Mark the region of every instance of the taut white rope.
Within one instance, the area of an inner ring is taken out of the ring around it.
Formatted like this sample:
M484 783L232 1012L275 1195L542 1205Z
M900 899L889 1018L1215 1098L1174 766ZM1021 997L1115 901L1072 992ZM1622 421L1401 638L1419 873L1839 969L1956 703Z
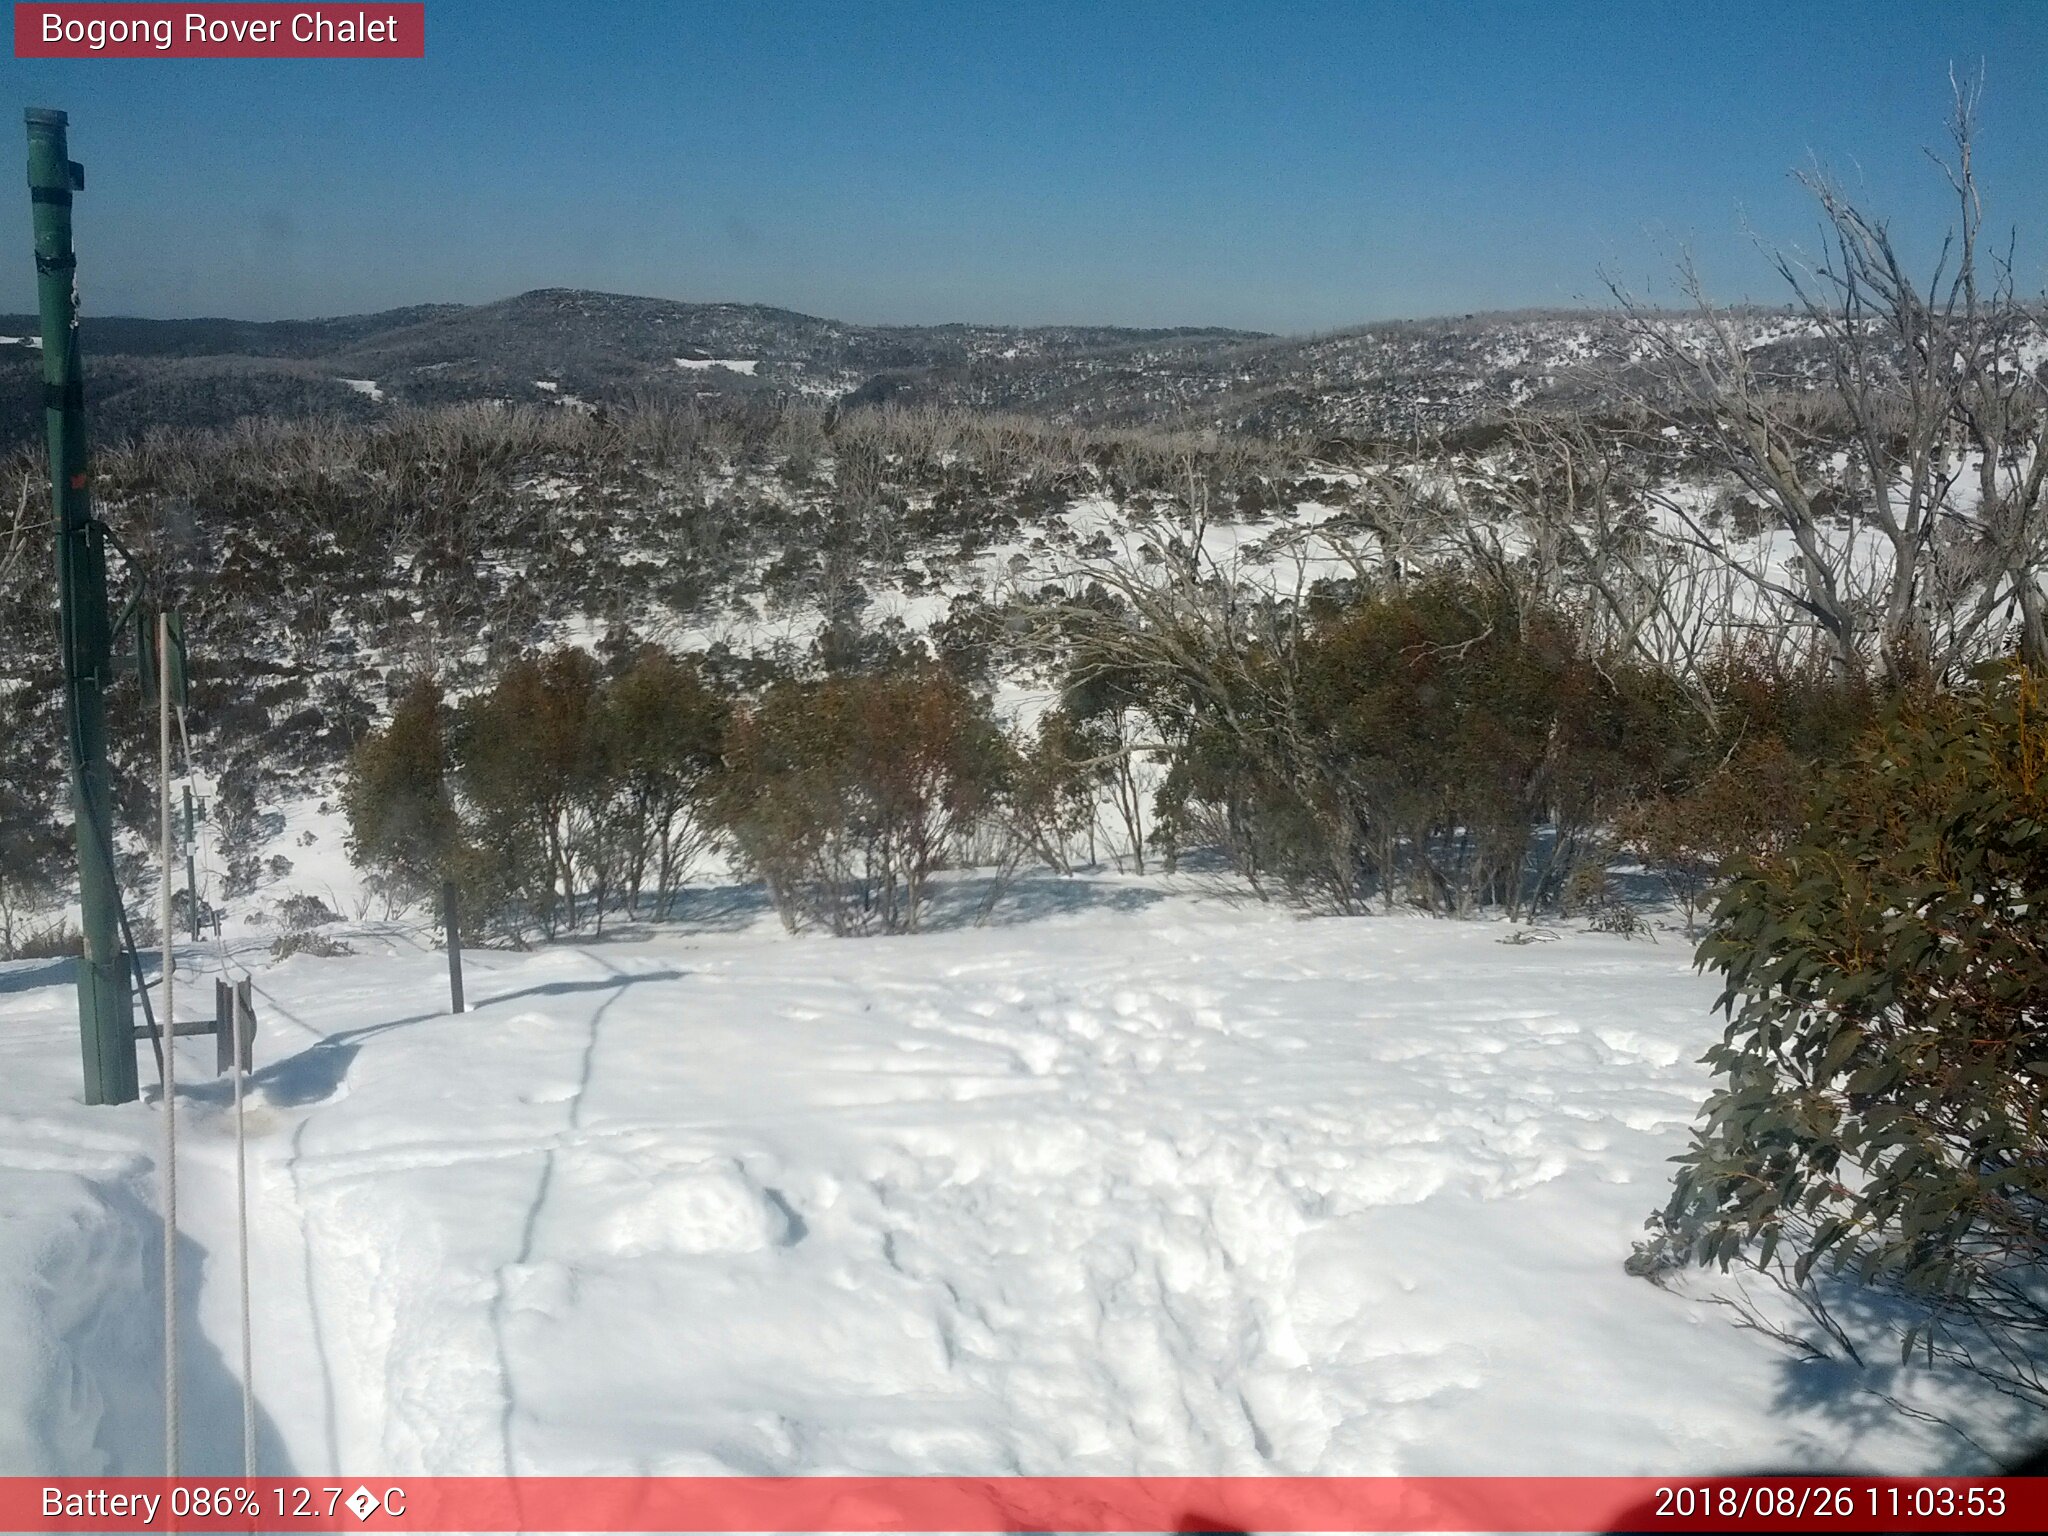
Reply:
M236 990L230 1010L234 1056L235 1095L237 1235L240 1273L243 1436L244 1476L256 1476L255 1428L253 1389L253 1355L251 1337L251 1305L244 1103L243 1020L240 993Z
M160 773L160 947L163 985L164 1129L163 1264L165 1449L166 1477L178 1474L179 1450L176 1133L176 1106L173 917L172 911L170 774L171 764L170 705L171 670L167 611L160 610L157 619Z
M229 1017L234 1067L234 1101L236 1154L237 1247L239 1263L243 1473L250 1478L257 1474L253 1383L252 1300L250 1280L246 1156L245 1084L243 1049L243 1021L239 991L232 991ZM187 777L196 773L185 710L179 708L177 721ZM229 979L231 966L227 948L216 927L216 947L221 978ZM209 832L206 865L210 879L214 872ZM196 888L187 894L196 914L199 894Z

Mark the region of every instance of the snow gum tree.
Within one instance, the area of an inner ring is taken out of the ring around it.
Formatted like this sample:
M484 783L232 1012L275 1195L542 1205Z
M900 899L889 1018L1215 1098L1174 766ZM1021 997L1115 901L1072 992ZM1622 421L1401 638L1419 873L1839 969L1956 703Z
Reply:
M762 878L786 925L817 921L838 934L916 931L933 878L965 835L996 814L1014 775L1016 754L978 697L941 669L922 665L893 673L775 684L758 702L737 712L725 746L726 766L715 801L716 818L743 861Z
M383 729L368 733L352 754L342 791L354 859L386 876L401 902L427 894L445 877L456 881L473 929L517 936L532 926L549 935L624 906L637 910L651 885L658 917L711 835L705 804L721 759L729 702L702 674L695 661L652 646L627 646L607 677L594 658L573 648L519 659L451 713L430 681L414 685Z
M462 830L446 784L444 711L440 687L432 677L421 677L405 691L385 729L369 734L354 751L342 784L341 801L348 828L348 852L355 863L375 869L393 882L393 894L406 901L433 890L448 872Z
M1682 543L1709 554L1788 620L1813 631L1844 676L1874 668L1895 683L1959 680L1973 664L2013 648L2036 669L2048 661L2048 386L2039 363L2040 309L2016 293L2013 255L1988 246L1974 159L1975 90L1959 86L1951 125L1952 153L1943 165L1957 213L1932 271L1914 270L1886 223L1822 173L1800 176L1822 212L1822 246L1815 257L1775 256L1799 320L1820 351L1815 379L1783 376L1743 315L1706 302L1698 274L1684 266L1679 281L1693 308L1682 317L1659 313L1614 290L1652 381L1640 401L1764 509L1778 545L1757 546L1713 525L1682 485L1652 494Z
M1670 714L1661 680L1647 670L1590 656L1556 613L1521 606L1499 588L1449 576L1344 602L1312 603L1298 626L1272 632L1228 663L1204 663L1230 692L1228 707L1216 708L1175 678L1160 689L1182 697L1176 752L1159 799L1167 827L1221 844L1243 871L1313 905L1362 911L1371 895L1451 914L1496 904L1513 916L1553 901L1580 859L1597 854L1600 833L1628 794L1655 777Z
M677 881L708 842L709 826L699 807L719 766L730 703L706 683L694 664L654 646L642 647L627 669L604 686L597 722L602 773L623 801L630 901L637 907L647 878L652 877L657 916L665 914Z
M509 666L489 691L466 702L460 713L457 741L458 783L472 816L476 839L488 856L493 879L549 934L578 920L578 847L598 854L583 867L599 890L609 882L609 850L591 846L603 831L593 821L600 763L595 726L598 680L597 664L587 653L568 647L540 658L523 658Z

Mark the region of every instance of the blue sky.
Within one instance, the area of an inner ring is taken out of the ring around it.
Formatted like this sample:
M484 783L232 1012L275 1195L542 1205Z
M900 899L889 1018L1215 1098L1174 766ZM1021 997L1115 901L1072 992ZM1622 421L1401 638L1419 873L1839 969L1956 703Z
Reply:
M2023 285L2041 289L2048 246L2048 2L1706 4L1172 3L621 0L611 3L428 0L425 61L6 61L11 123L25 104L65 107L90 184L78 207L84 301L99 313L272 317L345 313L423 301L480 301L540 286L584 286L694 300L763 301L859 322L1216 324L1296 333L1391 317L1597 300L1603 266L1644 289L1689 245L1722 296L1776 297L1746 227L1788 244L1811 238L1813 215L1787 171L1818 154L1926 250L1950 211L1923 148L1941 141L1950 63L1987 72L1979 161L1993 224L2020 228ZM32 306L26 193L0 199L0 308Z

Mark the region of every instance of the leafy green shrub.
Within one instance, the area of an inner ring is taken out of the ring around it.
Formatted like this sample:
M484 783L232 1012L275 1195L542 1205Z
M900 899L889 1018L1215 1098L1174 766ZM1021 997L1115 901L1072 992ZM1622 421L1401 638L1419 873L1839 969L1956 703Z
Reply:
M283 960L299 954L306 954L321 958L341 957L356 953L354 947L317 929L301 928L286 928L271 944L269 952L274 959Z
M1765 737L1739 743L1685 787L1650 792L1623 809L1616 820L1616 841L1663 875L1684 912L1688 936L1694 932L1701 910L1711 905L1723 872L1741 857L1771 851L1797 830L1804 793L1810 781L1811 765L1800 761L1779 738Z
M16 785L0 770L0 959L26 958L21 946L47 939L53 908L58 909L56 928L62 931L61 906L68 887L64 830L48 809L49 792L33 782Z
M45 927L27 931L12 941L4 957L11 960L31 960L78 956L83 954L83 934L73 927L67 917L59 917Z
M440 689L432 678L422 678L412 684L400 699L386 728L367 734L352 752L339 794L347 826L347 846L351 861L385 874L394 897L411 901L434 890L443 877L461 829L445 783L444 714Z
M1009 794L1011 840L1006 851L1012 865L1030 853L1065 875L1072 872L1072 850L1085 840L1091 845L1096 821L1099 770L1088 762L1093 739L1069 710L1055 707L1043 715L1032 738L1018 753Z
M352 755L342 794L352 859L374 870L396 905L431 896L444 878L455 880L469 930L519 937L530 927L549 935L620 905L636 906L651 885L657 917L709 836L701 807L719 759L728 705L691 659L638 645L616 657L617 675L605 679L591 656L574 648L517 660L449 717L431 681L410 688L384 729L367 733Z
M615 816L624 844L628 901L636 906L649 881L655 894L655 916L664 914L679 882L708 841L710 827L701 809L719 767L730 702L705 680L695 663L647 645L602 689L596 721L601 775L613 788Z
M1630 1267L1644 1274L1687 1259L1727 1266L1740 1255L1782 1277L1816 1306L1815 1267L1911 1298L1917 1305L1901 1342L1985 1373L2006 1390L2048 1405L2040 1353L2048 1336L2048 970L2048 731L2042 678L2015 667L1989 671L1968 695L1909 702L1842 765L1819 775L1796 835L1736 868L1699 958L1725 978L1726 1034L1706 1058L1719 1078L1666 1206Z
M1513 915L1554 902L1576 865L1597 852L1602 826L1660 765L1668 683L1645 670L1591 656L1562 617L1518 603L1497 589L1446 578L1319 609L1300 636L1250 652L1235 669L1216 669L1228 687L1224 703L1186 709L1182 743L1161 798L1167 826L1216 839L1254 881L1270 877L1300 899L1355 911L1373 894L1446 912L1497 903Z
M932 875L944 866L954 846L994 813L1013 775L1014 753L980 700L943 670L926 665L889 675L854 675L776 684L752 707L737 712L726 742L726 766L713 811L744 866L759 874L788 927L817 921L838 934L916 931Z
M1713 705L1708 715L1672 699L1675 715L1665 722L1666 760L1650 785L1616 818L1616 841L1664 876L1684 913L1689 935L1718 896L1723 877L1741 858L1775 851L1799 831L1811 778L1818 765L1843 758L1877 716L1881 701L1868 680L1840 676L1816 657L1804 665L1786 666L1762 656L1734 649L1710 660L1699 679L1699 690Z
M514 927L531 922L549 937L578 920L579 873L590 873L592 885L604 886L610 867L578 869L576 854L586 820L603 793L600 749L597 737L598 668L588 653L568 646L538 658L525 657L508 666L489 690L465 701L457 717L453 753L468 838L480 851L464 865Z
M287 930L306 931L339 920L339 915L317 896L306 893L293 893L277 902L276 909L281 926Z

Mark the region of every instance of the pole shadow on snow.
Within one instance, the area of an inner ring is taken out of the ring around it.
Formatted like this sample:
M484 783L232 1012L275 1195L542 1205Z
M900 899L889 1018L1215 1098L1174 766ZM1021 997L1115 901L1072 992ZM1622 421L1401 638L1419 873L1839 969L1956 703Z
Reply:
M527 998L559 996L590 992L620 991L629 986L642 983L684 980L689 973L670 969L575 981L555 981L537 984L480 1000L471 1011L495 1004Z
M303 1107L330 1099L338 1092L364 1042L383 1034L431 1022L458 1024L471 1021L471 1016L495 1005L524 999L574 995L589 992L619 992L637 984L683 980L689 973L670 969L577 981L551 981L479 999L462 1015L449 1014L445 1009L372 1024L328 1035L299 1051L258 1068L249 1075L248 1088L261 1094L266 1105L289 1108ZM232 1080L226 1078L179 1089L182 1096L211 1106L232 1102ZM264 1005L283 1013L267 995Z

